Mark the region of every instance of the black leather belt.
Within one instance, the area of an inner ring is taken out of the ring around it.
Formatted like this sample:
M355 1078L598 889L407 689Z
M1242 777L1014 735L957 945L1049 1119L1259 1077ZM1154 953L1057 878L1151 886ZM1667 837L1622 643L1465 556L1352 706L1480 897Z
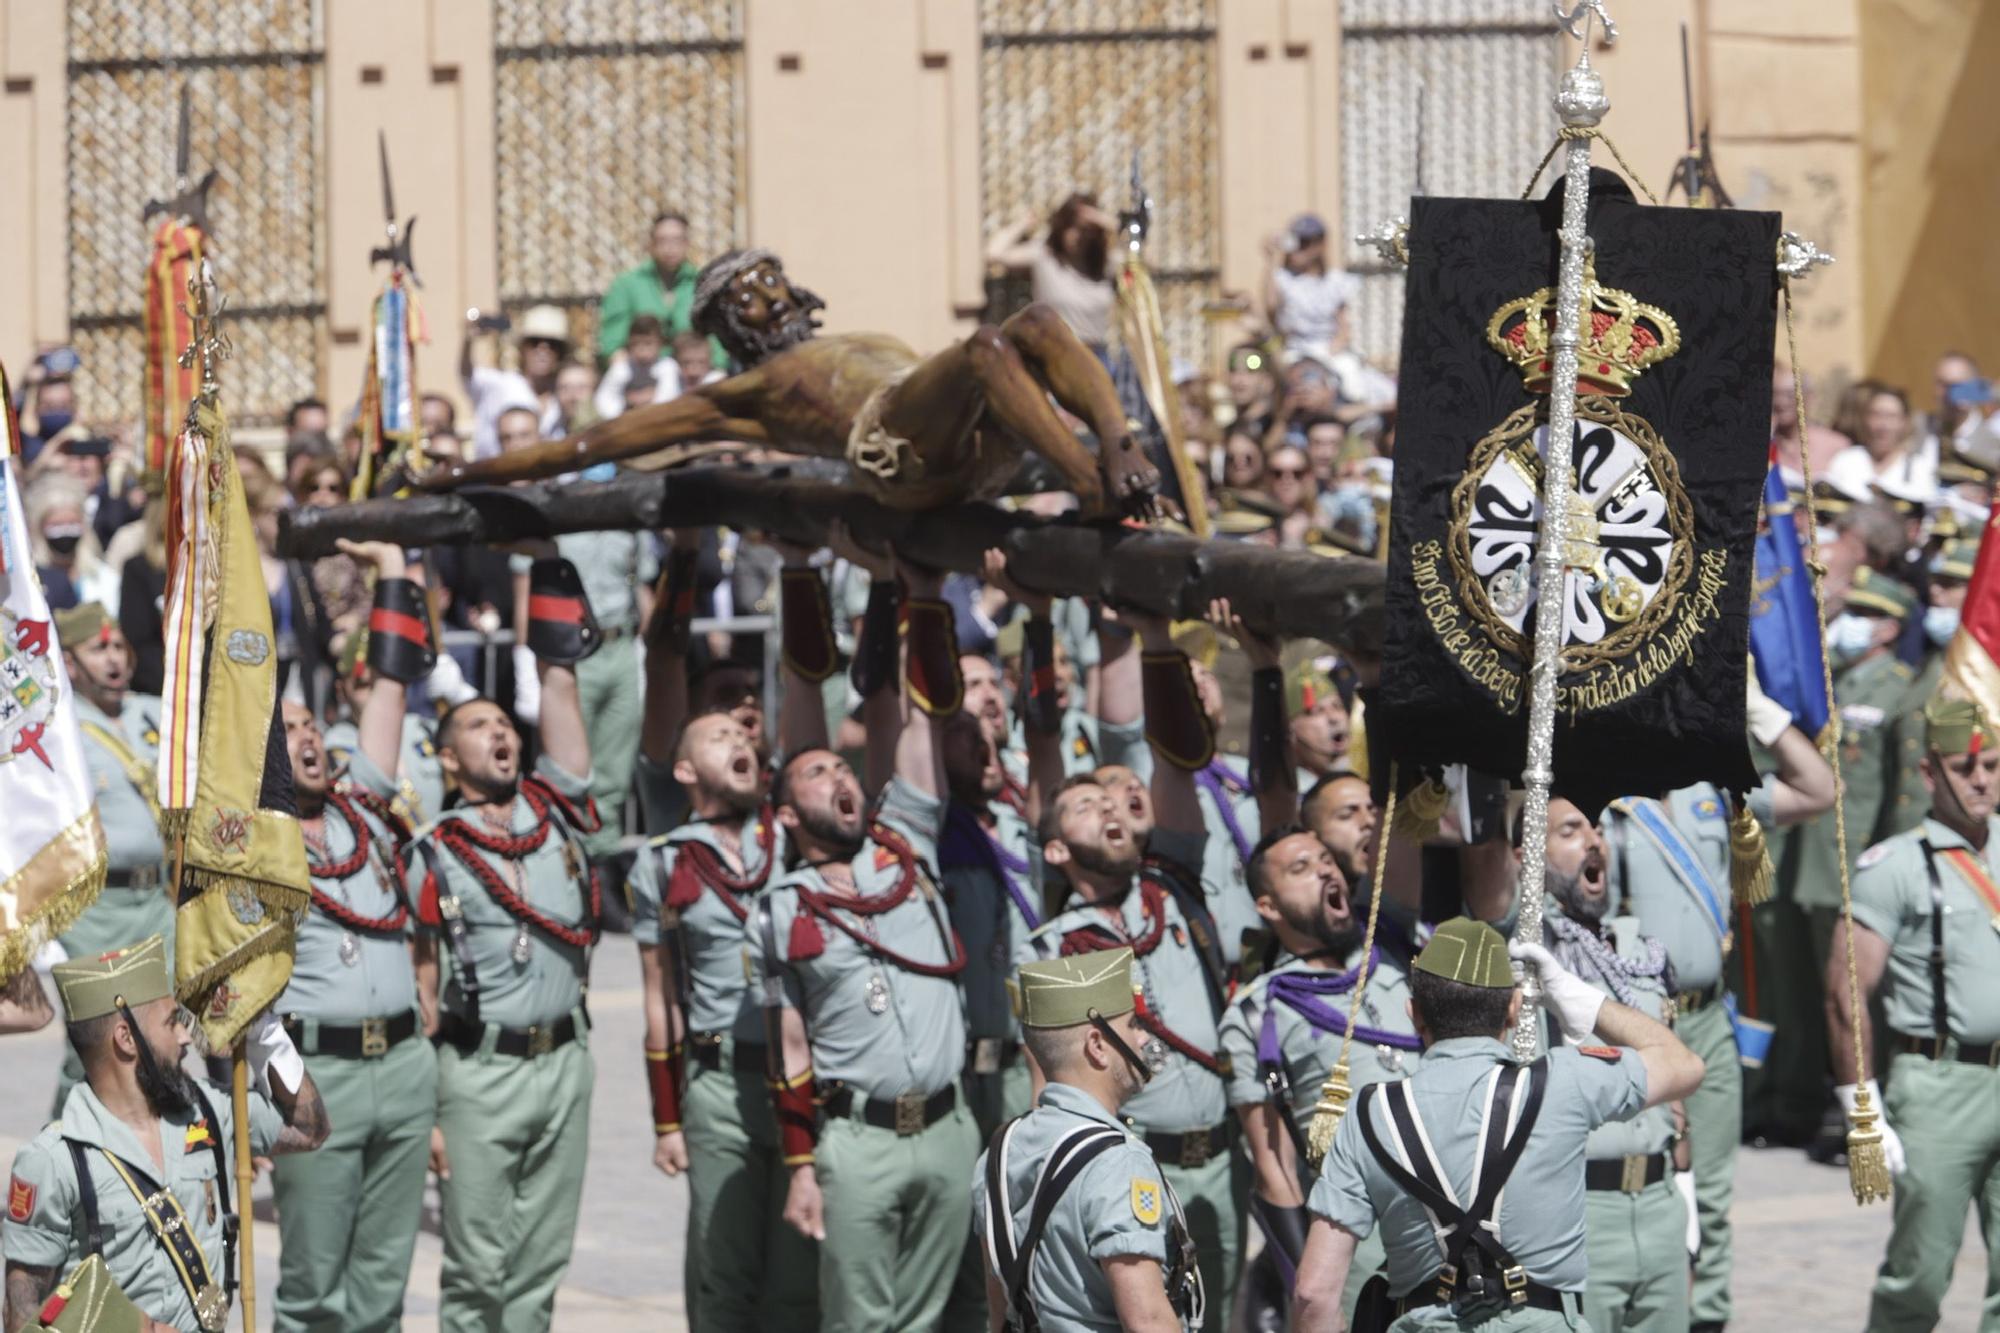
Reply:
M105 888L114 889L144 891L159 890L165 882L161 866L142 866L107 870Z
M1146 1132L1142 1137L1161 1165L1196 1168L1227 1152L1232 1121L1226 1121L1212 1127L1176 1133L1160 1132Z
M704 1071L719 1071L722 1065L722 1036L718 1034L690 1033L687 1049L689 1062ZM731 1067L736 1073L767 1074L766 1049L762 1046L738 1041L732 1048Z
M1993 1068L2000 1059L2000 1043L1975 1044L1957 1043L1948 1056L1944 1051L1944 1043L1937 1038L1895 1033L1893 1037L1895 1051L1917 1054L1933 1060L1946 1059L1959 1063Z
M858 1098L853 1089L842 1086L824 1099L823 1106L828 1116L845 1118L855 1116L871 1126L892 1130L903 1136L916 1135L951 1113L957 1104L956 1087L948 1086L927 1096L911 1091L890 1099Z
M1674 999L1677 1012L1682 1013L1695 1012L1719 1001L1723 993L1723 984L1719 981L1706 988L1676 993Z
M1564 1310L1564 1293L1528 1279L1525 1284L1506 1293L1504 1308L1532 1308L1555 1312ZM1394 1315L1399 1318L1413 1310L1446 1303L1440 1296L1433 1281L1428 1280L1407 1296L1394 1301Z
M307 1023L297 1015L285 1015L282 1021L284 1028L300 1044L302 1053L328 1055L343 1058L379 1058L400 1043L414 1036L418 1029L417 1016L412 1010L393 1017L365 1019L358 1025L318 1024L312 1034L310 1049L305 1049Z
M1652 1184L1664 1179L1667 1172L1667 1158L1665 1153L1653 1153L1587 1161L1585 1178L1587 1190L1623 1192L1634 1195Z
M494 1053L502 1055L529 1058L547 1054L568 1044L588 1030L590 1025L586 1012L580 1025L574 1015L567 1015L551 1024L517 1028L494 1025L475 1025L455 1014L447 1013L441 1016L437 1040L451 1045L468 1054L480 1049L487 1027L495 1029Z

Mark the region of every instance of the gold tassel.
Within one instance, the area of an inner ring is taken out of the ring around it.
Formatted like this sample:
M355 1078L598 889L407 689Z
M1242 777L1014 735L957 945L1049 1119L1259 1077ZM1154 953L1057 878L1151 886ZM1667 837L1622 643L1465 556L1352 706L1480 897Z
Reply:
M1438 836L1441 819L1449 806L1450 792L1440 780L1426 777L1401 798L1392 826L1394 835L1407 841L1420 845Z
M1308 1128L1307 1139L1308 1165L1316 1171L1332 1145L1337 1129L1347 1110L1352 1093L1349 1081L1349 1067L1344 1059L1334 1065L1324 1081Z
M1755 906L1771 899L1774 873L1763 827L1746 805L1738 804L1730 823L1730 840L1731 858L1730 877L1734 898L1738 904Z
M1856 1088L1851 1128L1847 1137L1850 1184L1858 1206L1891 1198L1891 1177L1887 1166L1878 1114L1873 1107L1866 1084Z

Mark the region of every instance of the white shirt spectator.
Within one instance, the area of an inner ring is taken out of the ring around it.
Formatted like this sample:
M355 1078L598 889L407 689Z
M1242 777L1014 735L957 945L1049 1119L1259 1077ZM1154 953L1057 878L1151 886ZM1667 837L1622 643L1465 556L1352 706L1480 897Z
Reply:
M1331 355L1334 341L1341 328L1343 311L1359 293L1359 280L1352 275L1334 268L1322 273L1295 273L1279 264L1271 273L1280 298L1273 318L1278 331L1284 337L1288 352L1304 352L1325 359Z
M1888 482L1898 494L1934 495L1937 485L1937 459L1925 456L1915 445L1891 458L1886 467L1878 469L1873 458L1862 445L1851 445L1835 454L1827 470L1827 479L1843 490L1857 497L1871 497L1876 481Z
M473 408L472 456L475 460L494 456L500 453L497 434L497 420L507 410L523 406L537 414L540 432L545 437L560 436L561 410L553 395L545 406L524 376L517 372L490 367L474 366L465 384Z
M594 392L593 403L599 420L608 420L619 416L626 408L625 388L631 377L632 369L629 359L621 359L613 363L605 372ZM678 397L682 391L679 365L671 355L663 355L653 364L652 371L655 386L652 403L663 403Z

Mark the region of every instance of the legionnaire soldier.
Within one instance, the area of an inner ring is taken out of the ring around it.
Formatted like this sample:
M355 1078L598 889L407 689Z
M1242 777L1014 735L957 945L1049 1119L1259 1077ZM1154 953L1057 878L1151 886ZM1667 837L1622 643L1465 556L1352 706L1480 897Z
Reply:
M437 756L435 723L407 710L399 721L400 732L396 767L386 773L396 783L391 804L395 814L414 829L440 814L447 798L443 770ZM370 663L370 632L363 630L350 635L340 661L335 693L347 707L349 717L324 728L321 736L336 779L347 776L350 759L358 747L358 720L365 711L377 677ZM395 623L407 629L412 612L394 611Z
M432 664L421 621L404 617L370 633L367 650L374 683L365 698L345 784L333 785L329 755L309 708L287 701L282 707L299 819L312 877L312 905L298 932L297 953L289 986L274 1006L322 1092L335 1128L319 1152L278 1161L273 1178L282 1240L274 1326L278 1330L345 1330L380 1333L398 1328L422 1209L426 1161L437 1108L437 1058L420 1019L412 951L413 926L397 865L410 829L391 808L407 682L424 678ZM417 584L405 577L402 549L383 542L342 548L376 569L375 609L408 605L421 597Z
M159 832L156 787L159 699L129 692L134 657L122 630L101 604L93 602L57 613L54 620L75 694L76 711L109 852L105 890L58 940L69 957L91 957L132 941L158 934L165 941L170 969L174 932L174 904L165 883L165 848ZM67 1048L56 1094L57 1115L70 1088L83 1079L83 1068L76 1050Z
M844 759L822 748L787 756L771 798L779 821L798 853L799 867L762 894L746 925L749 949L771 1028L773 1099L783 1160L791 1170L784 1217L821 1244L819 1292L822 1327L839 1333L932 1326L946 1307L971 1229L967 1183L979 1148L974 1122L958 1091L967 1034L958 978L964 954L931 875L945 792L937 729L962 707L950 608L938 599L939 575L907 567L906 715L876 817L868 819L860 785Z
M1316 835L1297 824L1276 828L1261 840L1248 865L1252 892L1278 947L1277 960L1240 991L1220 1022L1220 1040L1230 1064L1228 1095L1244 1130L1256 1175L1249 1205L1277 1259L1286 1291L1303 1251L1309 1223L1304 1201L1312 1186L1304 1136L1326 1076L1339 1055L1359 977L1365 925L1334 856ZM1420 1046L1407 1012L1408 986L1404 971L1377 946L1356 1022L1349 1083L1353 1088L1407 1076L1417 1067ZM1383 1265L1382 1243L1373 1235L1359 1244L1342 1303L1350 1318L1361 1288Z
M1659 796L1635 796L1613 801L1602 818L1614 900L1665 946L1675 974L1675 1032L1706 1064L1703 1084L1685 1103L1689 1154L1701 1237L1689 1307L1693 1333L1717 1333L1730 1319L1731 1207L1736 1153L1741 1139L1743 1078L1723 969L1734 944L1729 800L1713 786L1698 786ZM1748 812L1765 830L1789 826L1823 813L1833 803L1833 772L1810 738L1791 724L1791 716L1759 690L1752 672L1749 713L1752 736L1775 758L1778 768L1745 798Z
M111 1277L135 1305L159 1323L179 1330L218 1333L226 1327L235 1278L234 1136L230 1097L193 1079L183 1070L188 1018L174 998L164 941L158 936L90 958L69 960L52 969L73 1044L82 1058L86 1079L71 1092L60 1116L14 1157L0 1244L5 1256L7 1333L27 1326L63 1277L92 1254L101 1256ZM256 1089L249 1101L252 1151L272 1156L313 1150L328 1136L328 1114L312 1078L275 1017L266 1011L246 1031L247 1054Z
M1519 999L1502 936L1485 923L1462 917L1442 923L1412 966L1410 1013L1425 1050L1422 1065L1411 1078L1364 1088L1343 1119L1307 1203L1313 1217L1295 1294L1294 1329L1319 1333L1339 1327L1339 1298L1359 1239L1382 1227L1397 1333L1428 1329L1565 1330L1578 1327L1585 1282L1585 1141L1595 1127L1683 1097L1700 1082L1702 1063L1664 1025L1567 973L1541 946L1516 946L1520 957L1538 966L1551 1016L1571 1043L1588 1043L1593 1032L1609 1045L1568 1044L1527 1065L1516 1063L1503 1039L1519 1018Z
M1061 881L1068 905L1030 937L1020 955L1024 962L1119 948L1132 950L1141 1024L1170 1049L1163 1069L1121 1110L1121 1118L1143 1135L1177 1194L1191 1204L1193 1236L1208 1298L1205 1327L1221 1328L1228 1318L1243 1241L1243 1213L1250 1175L1226 1102L1227 1063L1216 1032L1226 990L1215 940L1190 920L1172 875L1191 883L1198 874L1206 835L1193 772L1205 761L1204 747L1213 743L1185 656L1172 646L1165 620L1128 614L1147 650L1138 664L1129 651L1108 654L1102 680L1108 714L1131 693L1135 675L1142 676L1146 734L1155 747L1150 811L1157 822L1142 850L1127 794L1116 795L1093 775L1066 778L1045 804L1037 833L1044 861Z
M1996 887L1997 801L2000 797L2000 731L1969 701L1936 699L1927 708L1922 777L1931 790L1930 815L1920 826L1869 849L1859 858L1853 884L1853 961L1861 995L1860 1038L1864 1052L1888 1051L1891 1064L1886 1104L1866 1062L1857 1067L1847 992L1847 933L1838 927L1826 961L1827 1018L1839 1100L1851 1116L1857 1084L1865 1083L1881 1118L1884 1154L1895 1179L1893 1229L1877 1276L1866 1327L1870 1330L1927 1330L1935 1327L1970 1205L1990 1238L2000 1220L2000 995L2000 887ZM2000 1279L2000 1252L1989 1243L1989 1292ZM1879 998L1888 1033L1873 1031L1870 998Z
M1044 1331L1117 1328L1160 1330L1200 1326L1204 1294L1183 1209L1143 1141L1118 1118L1118 1109L1154 1076L1150 1059L1163 1062L1165 1049L1137 1020L1129 949L1117 949L1023 965L1012 983L1027 1043L1047 1080L1032 1111L1003 1125L980 1160L974 1180L974 1225L984 1252L988 1306L995 1326Z
M425 1015L436 1015L443 1236L439 1326L454 1331L546 1326L570 1255L587 1157L593 1079L585 999L589 954L597 934L598 893L577 840L596 822L588 804L590 752L571 664L589 651L595 632L574 569L554 559L538 561L529 579L539 613L529 625L541 677L540 756L532 776L521 773L522 740L503 708L484 697L461 704L440 720L438 752L462 802L416 834L404 864L420 918L419 996Z

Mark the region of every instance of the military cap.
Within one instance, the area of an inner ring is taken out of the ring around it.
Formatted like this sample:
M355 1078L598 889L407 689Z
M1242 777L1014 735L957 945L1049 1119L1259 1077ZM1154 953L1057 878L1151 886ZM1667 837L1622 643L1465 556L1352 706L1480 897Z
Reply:
M1976 536L1970 540L1961 538L1943 541L1929 563L1929 572L1935 578L1967 581L1971 579L1979 544Z
M1990 485L1994 478L1992 469L1952 448L1939 462L1937 473L1939 484L1947 486L1961 484Z
M1875 498L1905 518L1919 516L1936 499L1936 486L1922 487L1894 478L1877 478L1870 484Z
M1466 917L1455 917L1439 925L1429 942L1413 961L1414 969L1457 983L1487 989L1511 989L1515 983L1504 938L1491 925Z
M1002 660L1020 657L1024 651L1026 615L1015 619L999 629L995 638L995 655Z
M1093 1014L1105 1018L1117 1017L1136 1008L1131 975L1132 949L1119 948L1023 964L1007 986L1017 1016L1024 1027L1047 1029L1071 1027L1088 1021Z
M79 1264L45 1301L32 1327L40 1333L139 1333L142 1314L120 1288L100 1255L93 1254Z
M2000 739L1977 705L1967 699L1936 697L1925 707L1924 714L1927 749L1939 754L1979 753L1986 745Z
M102 635L117 624L100 602L90 601L55 613L54 618L57 635L63 649L72 650Z
M1907 585L1892 577L1863 566L1856 569L1845 601L1850 608L1905 619L1916 609L1915 596Z
M1847 512L1858 502L1860 498L1829 480L1822 478L1814 482L1811 494L1811 507L1817 515L1826 517L1838 516Z
M1296 716L1311 710L1330 696L1337 696L1337 690L1329 674L1312 659L1308 658L1296 663L1285 675L1285 696L1288 716Z
M69 1023L81 1022L115 1013L120 1003L133 1009L174 994L163 937L155 935L145 941L87 959L69 960L51 969Z

